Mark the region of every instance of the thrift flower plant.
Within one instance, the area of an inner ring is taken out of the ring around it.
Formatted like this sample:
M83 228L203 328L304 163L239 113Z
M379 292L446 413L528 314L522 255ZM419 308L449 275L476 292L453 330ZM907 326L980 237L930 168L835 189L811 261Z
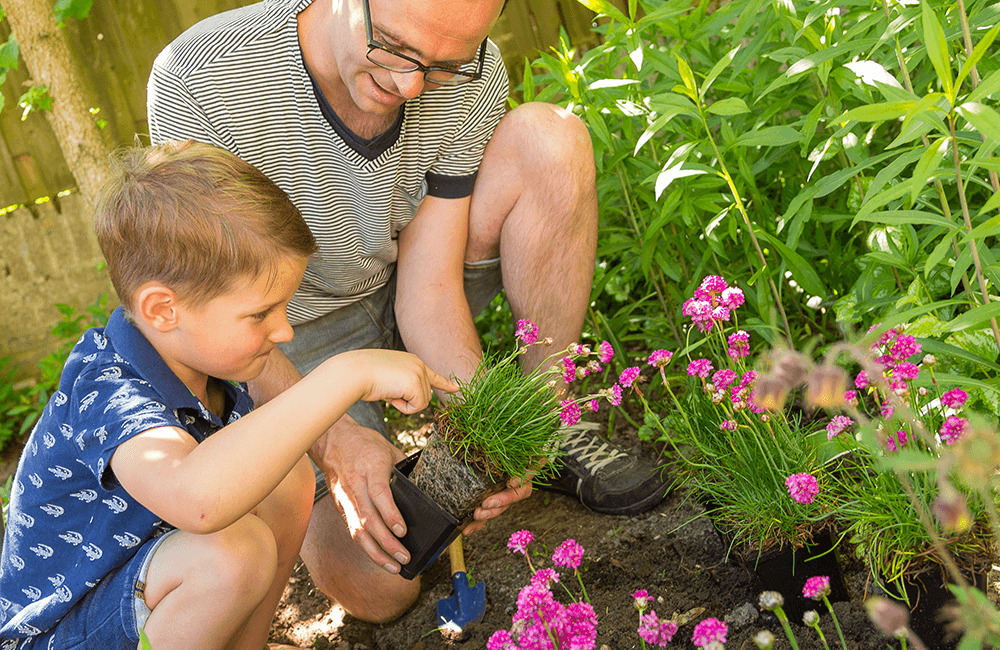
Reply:
M639 435L666 443L674 453L669 454L675 475L698 496L720 528L745 546L733 547L747 554L787 545L800 546L808 543L816 529L823 527L821 512L829 512L829 502L817 490L816 480L824 474L819 447L827 443L823 422L802 422L799 415L763 409L760 373L754 369L751 354L755 342L752 330L741 327L739 313L745 301L743 291L718 275L705 277L681 311L688 320L687 343L681 351L654 350L638 368L653 368L664 383L648 389L651 399L633 390L646 407L645 425ZM631 374L617 383L627 392L636 380ZM687 379L687 390L676 390L677 384ZM788 478L804 476L817 477L807 481Z

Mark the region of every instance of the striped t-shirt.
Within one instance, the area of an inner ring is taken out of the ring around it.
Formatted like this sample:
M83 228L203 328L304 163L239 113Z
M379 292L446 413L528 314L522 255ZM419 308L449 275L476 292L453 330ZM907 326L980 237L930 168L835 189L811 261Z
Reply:
M371 294L387 282L396 263L398 234L414 216L417 204L425 194L451 199L470 195L486 144L505 111L508 82L502 59L492 41L487 48L482 79L455 87L440 87L405 102L395 127L371 141L362 140L349 131L326 104L305 65L298 38L296 17L312 0L269 0L205 19L182 34L157 57L148 83L147 108L152 142L189 138L223 147L256 166L286 192L304 216L320 246L320 253L310 260L302 283L287 311L293 325L309 321Z

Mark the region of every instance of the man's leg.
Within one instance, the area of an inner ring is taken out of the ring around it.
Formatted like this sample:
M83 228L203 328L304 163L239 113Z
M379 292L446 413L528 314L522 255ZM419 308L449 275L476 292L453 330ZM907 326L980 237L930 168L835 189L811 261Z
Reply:
M525 318L538 325L540 337L553 337L554 347L531 346L524 362L531 368L552 352L579 340L590 299L595 260L598 222L593 151L587 128L581 120L562 108L542 103L528 103L515 108L501 121L486 150L473 195L466 262L472 264L500 256L504 287L515 319ZM564 442L563 472L550 488L575 495L592 510L613 514L636 514L657 505L667 492L658 471L649 463L620 451L595 434L594 429L584 426L567 430Z
M315 468L316 497L306 536L300 554L316 587L354 617L371 622L382 622L392 620L403 614L419 595L420 579L406 580L376 565L353 539L321 473ZM316 320L296 327L294 340L280 347L303 376L332 355L355 349L396 347L395 327L391 307L395 284L390 281L389 285L368 298ZM379 402L357 402L347 412L359 425L385 435L383 408Z

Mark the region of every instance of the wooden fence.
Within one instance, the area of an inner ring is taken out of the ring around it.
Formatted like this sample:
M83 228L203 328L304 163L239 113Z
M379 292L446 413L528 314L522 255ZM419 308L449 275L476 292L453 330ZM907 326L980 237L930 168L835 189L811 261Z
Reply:
M75 183L44 116L32 112L23 121L17 100L30 84L31 73L22 60L18 69L9 71L2 89L5 106L0 114L0 315L0 358L12 356L20 377L34 375L34 365L58 343L48 331L60 318L56 303L74 304L80 309L93 302L102 292L111 291L110 283L96 270L102 258L93 238L84 202L71 193ZM67 24L77 70L99 118L107 122L104 133L116 147L146 141L145 86L152 63L158 52L187 27L212 14L251 3L239 0L98 0L87 19ZM564 27L573 46L584 46L596 40L590 28L595 15L574 0L510 0L491 36L504 53L514 86L522 76L524 59L558 43L560 27ZM0 23L0 43L10 34L5 20Z

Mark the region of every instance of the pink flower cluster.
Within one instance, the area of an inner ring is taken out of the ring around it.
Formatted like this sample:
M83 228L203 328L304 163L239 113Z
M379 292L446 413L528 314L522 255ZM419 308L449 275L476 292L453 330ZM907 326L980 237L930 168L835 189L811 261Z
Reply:
M803 589L803 596L815 600L820 600L830 594L830 578L827 576L813 576L806 580Z
M683 304L682 313L685 317L691 318L701 332L708 333L717 323L728 322L731 317L731 311L744 304L745 300L742 290L736 287L729 287L725 279L720 276L711 275L706 277L695 291L693 297L689 299Z
M692 640L695 646L703 647L712 642L726 643L728 628L727 624L715 618L709 618L702 621L696 625L693 631Z
M942 441L949 445L953 444L959 440L963 435L968 424L968 419L952 415L947 418L939 431L939 435Z
M670 643L678 628L675 622L668 620L660 620L653 609L649 613L640 615L640 624L637 631L640 637L646 642L656 646L665 647Z
M809 473L797 473L787 477L785 483L791 497L797 502L803 504L811 504L815 498L819 491L817 479Z
M827 432L828 440L832 440L849 427L854 422L850 417L842 415L838 415L833 417L827 426Z
M517 599L517 610L513 617L510 630L496 630L487 642L487 650L554 650L558 648L578 648L582 650L593 650L596 640L597 616L592 606L586 602L576 602L567 606L560 603L555 599L550 589L551 585L559 582L559 572L549 567L536 572L528 585L521 589ZM554 563L558 566L566 566L575 569L579 567L584 551L583 547L574 540L568 539L557 548L552 557ZM508 548L515 552L524 554L533 537L531 531L521 530L511 535L508 542Z
M922 352L922 347L913 336L903 334L902 329L890 328L878 338L871 348L876 355L875 360L883 369L883 375L888 383L891 391L902 394L909 390L909 384L916 378L920 371L918 366L907 360L913 356ZM858 376L855 383L858 389L864 389L870 384L870 380L863 370ZM872 329L878 328L877 324Z
M906 445L907 441L907 434L905 430L900 429L894 434L890 434L886 441L886 445L889 451L896 451Z
M941 404L948 408L959 409L964 405L968 398L968 395L963 389L955 388L943 394L941 398Z
M537 341L538 335L538 326L525 319L520 319L517 323L517 327L515 333L515 337L520 340L523 345L532 345Z
M593 649L596 641L597 616L592 606L586 602L576 602L567 606L557 602L549 588L540 585L530 584L520 590L517 600L517 610L512 619L512 630L519 630L516 640L508 630L497 630L487 642L487 650L552 650L556 648L568 648Z

